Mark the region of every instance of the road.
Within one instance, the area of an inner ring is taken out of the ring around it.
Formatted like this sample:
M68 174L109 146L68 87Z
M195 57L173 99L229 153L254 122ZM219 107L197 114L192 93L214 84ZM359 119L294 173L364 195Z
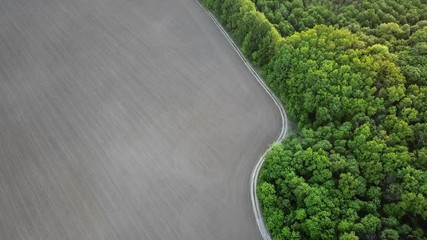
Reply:
M280 115L272 100L257 82L213 22L193 0L0 0L0 239L23 240L69 240L165 239L202 240L260 239L249 196L249 179L253 166L280 131L281 123Z

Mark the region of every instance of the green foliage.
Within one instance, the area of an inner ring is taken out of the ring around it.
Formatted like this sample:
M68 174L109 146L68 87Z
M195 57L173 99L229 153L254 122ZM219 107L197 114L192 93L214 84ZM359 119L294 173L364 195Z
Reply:
M260 172L257 194L261 204L266 226L274 239L426 239L427 209L427 2L419 0L398 1L394 0L373 1L335 0L293 0L289 1L269 0L201 0L214 13L240 46L247 58L260 67L269 85L284 103L290 117L298 122L300 133L272 147Z
M220 21L233 37L242 47L242 52L252 61L261 67L268 63L276 52L276 48L282 39L279 33L262 13L256 10L255 4L248 0L226 0L222 1L204 0L201 2L215 13Z

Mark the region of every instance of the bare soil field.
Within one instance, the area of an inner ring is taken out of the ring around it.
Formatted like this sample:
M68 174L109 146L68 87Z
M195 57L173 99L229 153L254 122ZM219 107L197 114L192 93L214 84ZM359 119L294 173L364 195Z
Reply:
M249 196L249 179L253 165L280 131L280 116L273 102L254 78L212 21L194 0L0 0L0 239L11 240L93 240L161 239L206 240L260 239Z

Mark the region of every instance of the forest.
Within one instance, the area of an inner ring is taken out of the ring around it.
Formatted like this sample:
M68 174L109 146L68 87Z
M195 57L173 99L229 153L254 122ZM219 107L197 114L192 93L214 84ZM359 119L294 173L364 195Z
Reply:
M362 239L427 239L427 25L427 2L423 0L261 0L200 0L212 12L240 46L247 58L258 67L269 86L282 101L291 119L298 124L298 132L281 143L275 144L267 154L258 181L257 195L261 204L265 223L273 239L339 239L343 240Z

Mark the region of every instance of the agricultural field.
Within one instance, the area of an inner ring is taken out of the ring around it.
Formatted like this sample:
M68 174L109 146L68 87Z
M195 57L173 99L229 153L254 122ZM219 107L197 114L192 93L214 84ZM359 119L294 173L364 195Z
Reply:
M252 168L282 128L277 108L203 9L194 0L0 0L0 239L9 240L155 240L164 239L201 240L260 239L249 196L249 180Z

